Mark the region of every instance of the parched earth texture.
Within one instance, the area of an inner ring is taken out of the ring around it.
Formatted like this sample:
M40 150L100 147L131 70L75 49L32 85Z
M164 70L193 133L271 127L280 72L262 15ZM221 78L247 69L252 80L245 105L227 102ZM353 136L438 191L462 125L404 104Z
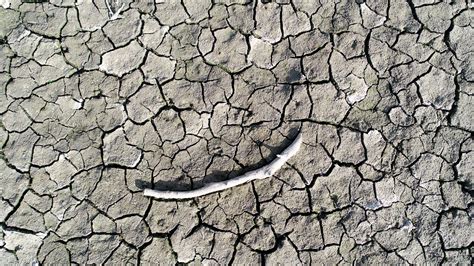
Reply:
M172 0L159 1L95 0L53 0L41 3L24 0L0 0L0 228L0 264L174 264L183 263L213 265L298 264L471 264L474 247L473 200L474 150L474 5L473 1L393 0L326 1ZM191 200L157 200L142 196L143 189L188 190L216 181L228 179L267 164L301 132L304 142L298 153L275 176Z

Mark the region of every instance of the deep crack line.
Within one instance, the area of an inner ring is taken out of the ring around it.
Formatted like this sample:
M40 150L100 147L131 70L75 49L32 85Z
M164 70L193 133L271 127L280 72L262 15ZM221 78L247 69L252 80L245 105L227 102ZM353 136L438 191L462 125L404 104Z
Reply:
M223 181L210 183L201 188L188 191L162 191L150 189L145 189L143 195L160 199L186 199L198 197L231 188L254 180L267 178L274 174L293 156L298 152L302 142L302 134L301 131L292 143L270 163L258 169L250 171L237 177Z

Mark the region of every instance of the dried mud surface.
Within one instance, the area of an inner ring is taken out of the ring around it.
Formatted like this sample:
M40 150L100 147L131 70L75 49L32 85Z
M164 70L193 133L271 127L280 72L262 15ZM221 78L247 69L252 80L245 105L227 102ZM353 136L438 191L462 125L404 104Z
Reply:
M91 1L52 0L48 3L23 3L18 0L0 0L0 264L130 264L149 263L166 265L179 263L216 264L408 264L471 263L474 237L473 206L474 125L474 13L472 1L393 0L325 1L294 0L260 1L238 0ZM155 200L142 196L143 188L187 190L232 177L267 164L301 131L305 140L299 152L275 176L192 200Z

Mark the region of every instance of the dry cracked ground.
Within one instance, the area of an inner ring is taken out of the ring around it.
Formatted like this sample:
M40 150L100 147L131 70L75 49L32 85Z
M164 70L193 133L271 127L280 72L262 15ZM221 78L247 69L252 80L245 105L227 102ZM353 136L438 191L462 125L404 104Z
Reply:
M151 1L53 0L48 3L23 3L19 0L1 0L0 15L0 185L0 264L126 264L279 264L408 264L471 263L474 246L473 204L474 126L474 10L472 1L393 0L323 1L172 0L156 2ZM195 199L175 201L156 200L142 196L143 188L186 190L233 177L266 164L288 145L301 130L304 142L299 152L275 176Z

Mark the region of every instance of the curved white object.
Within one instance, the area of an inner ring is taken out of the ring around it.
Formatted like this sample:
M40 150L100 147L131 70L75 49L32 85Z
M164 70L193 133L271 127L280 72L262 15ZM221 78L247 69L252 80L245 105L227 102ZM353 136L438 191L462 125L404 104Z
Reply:
M193 198L209 194L230 188L258 179L263 179L271 176L277 172L288 160L290 158L296 154L300 147L302 142L302 135L300 132L295 140L280 154L270 163L258 169L246 173L242 175L228 180L210 183L198 189L187 191L161 191L150 189L144 189L144 195L147 196L162 199L182 199Z

